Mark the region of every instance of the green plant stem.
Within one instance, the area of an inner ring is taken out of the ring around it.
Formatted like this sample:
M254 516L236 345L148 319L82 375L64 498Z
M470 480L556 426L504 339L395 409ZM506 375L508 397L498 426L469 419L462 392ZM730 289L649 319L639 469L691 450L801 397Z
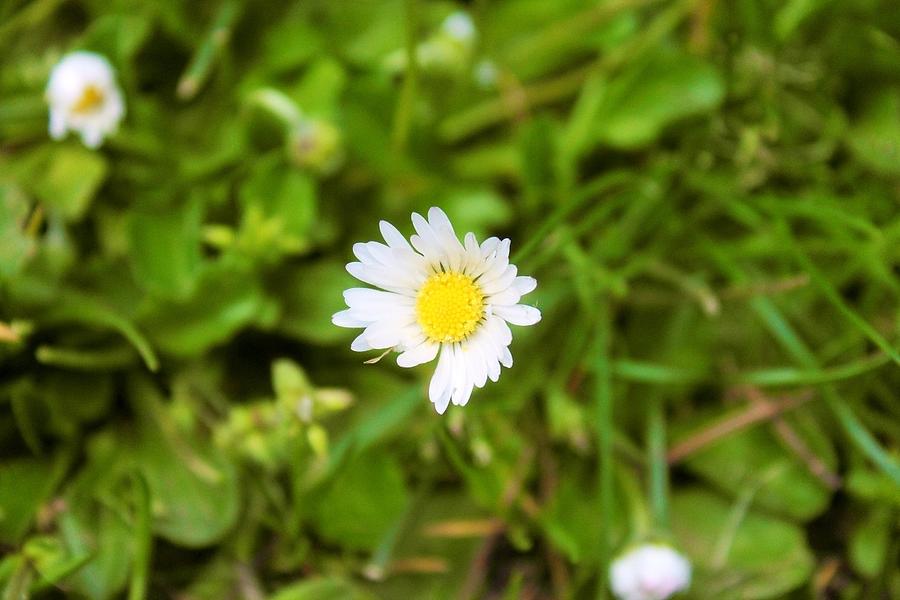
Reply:
M210 75L218 57L227 44L235 21L238 15L239 3L235 0L227 0L219 6L210 29L179 81L176 89L178 97L183 100L190 100L197 94Z
M135 499L135 507L136 515L134 532L135 536L134 541L135 545L133 566L129 585L128 600L142 600L146 597L152 545L152 541L150 501L150 491L146 481L142 475L135 473L132 480Z
M66 322L70 321L106 327L116 330L134 347L150 371L156 371L159 366L159 361L150 343L131 321L87 295L73 292L65 294L58 298L58 306L48 312L42 320L43 324Z
M535 232L528 237L528 241L513 255L512 262L519 264L525 262L533 251L542 243L551 232L561 224L576 210L587 202L595 198L599 195L631 179L634 175L628 170L614 170L600 176L584 185L572 199L565 203L559 204Z
M64 348L46 345L41 345L35 352L35 356L40 363L73 369L89 371L102 370L113 370L129 366L135 362L137 355L133 348L126 346L122 346L105 349L95 350Z
M809 275L813 283L820 288L827 300L849 321L892 359L895 363L900 364L900 353L877 331L864 319L853 310L843 299L839 293L817 268L794 239L789 226L786 221L781 218L778 222L778 232L791 251L797 261Z
M418 21L418 0L406 0L405 4L406 24L406 43L405 47L406 59L406 68L403 86L397 105L395 113L392 144L395 152L399 154L405 152L413 120L418 83L417 37Z
M601 297L598 301L596 327L596 345L594 361L596 433L596 441L598 456L598 493L601 516L599 571L597 585L597 598L607 598L607 575L611 557L611 543L614 502L613 487L614 483L613 440L614 436L612 410L612 375L610 359L610 327L609 308L605 299Z
M609 73L629 61L637 60L647 50L657 47L660 40L678 25L697 0L685 0L673 4L642 29L641 33L591 64L576 68L558 77L545 79L522 89L520 98L514 102L505 97L490 99L445 119L439 127L439 136L451 142L459 141L505 120L519 115L529 109L559 101L579 93L588 79L598 73ZM643 3L626 0L615 4L617 11L635 7ZM618 12L604 12L604 19L613 16ZM569 44L568 39L563 38L564 43ZM553 33L552 41L556 39Z
M820 388L826 404L845 432L850 441L874 464L896 483L900 486L900 464L885 451L855 415L844 399L840 397L832 385L823 382ZM821 371L818 359L800 338L769 297L755 296L749 304L776 340L793 359L796 363L810 370ZM715 245L707 244L707 248L718 263L732 278L735 284L747 284L747 277L731 258L716 249ZM794 243L789 238L788 243Z
M657 393L649 402L648 408L647 431L648 461L650 467L649 476L649 495L654 526L658 530L667 530L669 526L668 507L668 466L666 456L667 446L664 408L664 398Z

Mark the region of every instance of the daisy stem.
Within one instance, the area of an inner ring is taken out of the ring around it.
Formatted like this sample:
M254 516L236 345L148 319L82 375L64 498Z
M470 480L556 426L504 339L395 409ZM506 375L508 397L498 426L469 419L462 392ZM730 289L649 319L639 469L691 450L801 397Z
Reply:
M648 460L650 468L649 479L649 494L654 528L658 530L668 530L668 469L666 457L666 434L664 408L664 399L657 393L650 401L649 406L647 428L648 454Z
M597 584L597 598L607 598L607 577L611 555L613 512L613 468L612 376L609 352L610 340L609 308L604 298L600 298L597 309L595 361L594 365L595 383L596 439L598 455L598 491L601 519L599 570Z
M412 123L417 85L418 73L417 50L418 0L406 0L406 45L405 49L407 66L402 90L395 112L393 137L393 148L397 154L401 154L405 151Z

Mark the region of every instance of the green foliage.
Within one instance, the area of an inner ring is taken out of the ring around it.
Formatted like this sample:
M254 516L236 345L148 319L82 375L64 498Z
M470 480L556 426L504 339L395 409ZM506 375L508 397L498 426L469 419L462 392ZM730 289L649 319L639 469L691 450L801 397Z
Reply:
M695 574L687 598L900 598L900 368L900 15L893 1L497 0L490 2L383 0L362 2L11 0L0 10L0 598L342 599L608 597L608 564L621 550L649 540L673 544L691 560ZM519 274L536 276L539 288L525 299L543 312L535 328L514 328L513 368L440 418L426 399L433 364L401 370L390 356L351 353L353 333L330 323L348 288L362 286L344 270L354 242L376 239L381 218L410 234L409 213L438 205L448 213L460 234L509 237ZM51 141L44 93L51 68L76 48L103 53L115 67L127 110L122 126L95 151L75 136ZM470 41L454 38L441 24L459 9L470 13L477 35Z

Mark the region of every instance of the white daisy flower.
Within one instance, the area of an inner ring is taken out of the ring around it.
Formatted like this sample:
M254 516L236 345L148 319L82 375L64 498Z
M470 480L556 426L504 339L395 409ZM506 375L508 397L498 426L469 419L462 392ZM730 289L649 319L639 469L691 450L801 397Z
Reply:
M645 544L628 551L613 562L610 568L610 581L613 592L620 600L664 600L689 586L691 578L691 565L686 558L669 546L660 544Z
M542 315L536 308L518 303L521 297L535 289L536 279L517 275L517 268L509 263L510 240L491 237L479 245L473 233L467 233L461 245L446 214L440 208L430 208L427 220L415 212L411 219L417 233L410 238L411 245L395 227L386 221L380 221L380 229L387 245L375 241L354 244L353 251L359 262L348 263L347 270L357 279L382 289L354 288L345 291L344 297L349 308L335 314L332 320L337 326L366 329L352 342L351 350L393 349L398 352L397 363L402 367L413 367L439 358L429 386L429 396L438 414L443 414L451 401L457 405L466 405L474 387L483 387L488 379L497 382L502 366L511 367L514 360L509 350L512 336L508 323L525 326L537 323Z
M91 52L77 51L64 56L52 69L46 91L46 98L50 108L49 133L55 139L62 139L69 129L79 133L84 144L90 148L98 148L105 137L115 132L125 112L123 97L116 82L114 69L105 57Z

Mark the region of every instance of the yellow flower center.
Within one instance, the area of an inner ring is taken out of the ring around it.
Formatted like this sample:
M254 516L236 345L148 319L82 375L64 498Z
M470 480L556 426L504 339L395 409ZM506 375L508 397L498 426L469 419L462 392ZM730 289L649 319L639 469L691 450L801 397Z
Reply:
M104 100L103 92L97 87L93 85L87 85L81 96L72 108L73 112L83 114L91 112L100 107Z
M416 302L416 313L418 322L429 339L434 342L457 342L463 340L475 330L484 313L484 297L481 290L472 278L465 274L449 272L442 272L431 275L424 283L418 294Z

